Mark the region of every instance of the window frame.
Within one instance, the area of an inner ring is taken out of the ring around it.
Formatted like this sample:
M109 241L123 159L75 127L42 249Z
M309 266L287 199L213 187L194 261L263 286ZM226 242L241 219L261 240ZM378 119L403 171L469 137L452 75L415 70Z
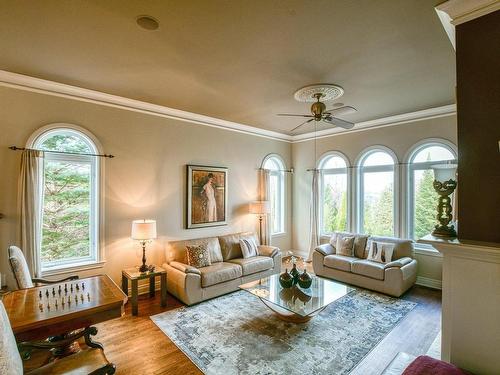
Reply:
M354 226L359 233L364 233L363 223L364 219L363 213L364 209L364 173L385 172L393 172L393 230L392 237L400 237L400 215L398 215L400 211L400 205L399 201L400 197L399 170L399 162L397 156L393 150L386 146L380 145L373 145L362 150L358 156L355 164L357 169L355 186L356 190L355 197L355 221ZM369 156L376 152L382 152L388 154L393 161L394 164L370 166L363 166L363 164ZM380 234L369 234L375 236L380 236Z
M414 181L415 171L420 170L427 170L433 165L443 163L457 163L457 147L455 144L448 140L440 138L428 138L418 142L412 146L405 156L406 177L405 181L406 185L406 189L404 189L405 201L404 207L406 211L404 215L405 225L405 237L409 238L415 241L418 240L413 238L414 225L414 208L415 196ZM413 160L423 149L434 146L445 148L454 155L454 159L414 163ZM431 248L431 245L418 244L419 247Z
M51 161L65 161L85 164L90 165L90 184L91 188L90 195L91 199L90 228L91 253L89 257L81 258L79 261L75 259L64 261L58 261L43 265L40 259L42 277L47 276L101 267L105 264L104 254L103 233L103 212L104 192L102 184L103 176L103 164L98 157L82 155L60 154L45 152L44 165L46 160ZM29 148L39 149L41 143L55 134L66 133L80 137L89 147L92 153L102 154L102 147L94 135L82 127L76 125L64 123L56 123L44 126L33 133L27 141L26 147ZM46 174L42 173L40 183L42 183L45 175ZM43 211L39 213L43 224ZM43 194L41 198L42 206L44 201ZM41 253L37 256L41 259ZM41 243L39 247L41 250Z
M282 236L286 234L286 185L285 174L286 166L282 157L278 154L273 153L265 156L261 164L261 168L268 170L271 176L277 176L278 184L279 197L278 202L279 208L281 232L274 232L272 223L274 220L273 216L272 219L270 229L270 235L273 237L278 236ZM279 169L280 170L265 168L266 163L270 160L278 165Z
M351 182L352 176L351 170L352 170L350 162L346 155L339 151L333 150L334 151L329 151L320 156L317 162L317 167L320 171L320 181L319 204L319 214L320 236L331 236L333 232L328 232L324 231L323 219L324 207L324 175L335 175L346 174L346 193L347 205L346 226L346 230L350 232L352 225L351 226L352 214L352 204L351 206L352 195L350 187L352 186ZM345 162L346 168L335 168L323 169L322 167L331 157L339 157Z

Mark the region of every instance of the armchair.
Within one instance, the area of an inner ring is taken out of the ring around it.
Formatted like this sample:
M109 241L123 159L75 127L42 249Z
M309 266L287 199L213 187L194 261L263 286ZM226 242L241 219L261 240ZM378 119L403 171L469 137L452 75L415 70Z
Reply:
M35 286L35 284L51 284L78 279L78 275L73 275L62 279L54 280L50 280L39 278L32 278L30 274L26 260L22 251L19 247L15 246L9 246L8 251L9 258L9 262L17 284L18 288L21 289L31 288Z

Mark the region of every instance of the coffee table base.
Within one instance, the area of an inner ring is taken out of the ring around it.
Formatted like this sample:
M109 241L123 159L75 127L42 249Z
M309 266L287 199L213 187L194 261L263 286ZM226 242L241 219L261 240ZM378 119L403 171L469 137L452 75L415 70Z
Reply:
M271 310L276 313L277 317L282 320L287 322L298 323L305 323L311 320L315 316L326 308L326 306L316 311L312 314L305 316L299 315L272 303L262 298L259 299Z

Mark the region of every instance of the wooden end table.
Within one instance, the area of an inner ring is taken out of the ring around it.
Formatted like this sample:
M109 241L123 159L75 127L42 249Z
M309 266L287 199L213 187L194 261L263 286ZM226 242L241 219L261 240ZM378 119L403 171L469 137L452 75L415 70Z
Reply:
M157 276L160 276L161 282L161 306L165 307L167 303L167 274L166 270L156 265L154 271L141 273L137 267L122 270L122 290L127 296L128 292L128 281L131 280L131 293L132 315L137 316L138 314L138 281L140 280L149 278L149 293L150 297L155 297L155 280Z

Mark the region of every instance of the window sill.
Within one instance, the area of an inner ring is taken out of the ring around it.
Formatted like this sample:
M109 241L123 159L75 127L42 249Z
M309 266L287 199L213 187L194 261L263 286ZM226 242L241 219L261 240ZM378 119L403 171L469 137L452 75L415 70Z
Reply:
M50 269L42 270L42 277L64 274L73 273L86 270L101 268L105 265L106 261L100 261L98 262L91 262L81 263L77 265L68 265L51 267Z
M284 237L286 236L286 232L281 232L279 233L271 234L271 238L275 238Z

